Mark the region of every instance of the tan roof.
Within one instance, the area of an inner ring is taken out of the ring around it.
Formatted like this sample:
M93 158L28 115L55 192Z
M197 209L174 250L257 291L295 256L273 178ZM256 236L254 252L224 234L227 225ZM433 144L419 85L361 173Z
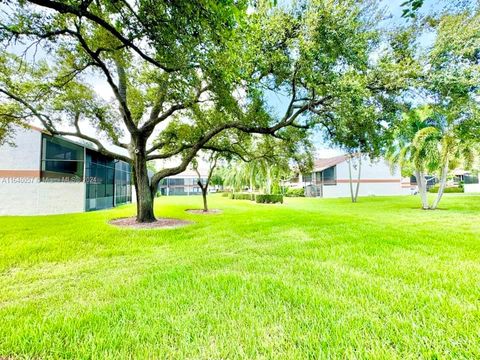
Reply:
M313 171L322 171L326 169L346 161L347 158L346 155L341 155L335 157L329 158L325 158L315 159L314 162Z

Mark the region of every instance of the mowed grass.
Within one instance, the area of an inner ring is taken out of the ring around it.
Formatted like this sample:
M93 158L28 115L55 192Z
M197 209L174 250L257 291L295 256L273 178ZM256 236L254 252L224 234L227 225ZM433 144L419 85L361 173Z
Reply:
M264 205L210 196L211 207L224 210L220 215L191 215L183 210L201 206L201 197L164 197L157 200L156 215L193 220L195 225L171 230L128 230L115 228L107 224L108 219L134 215L134 206L83 214L39 217L0 217L0 357L46 359L53 358L100 359L149 358L194 359L276 358L293 359L321 358L376 359L471 359L480 357L480 197L448 194L438 211L419 211L419 199L413 196L390 198L363 198L355 205L347 199L287 199L284 205Z

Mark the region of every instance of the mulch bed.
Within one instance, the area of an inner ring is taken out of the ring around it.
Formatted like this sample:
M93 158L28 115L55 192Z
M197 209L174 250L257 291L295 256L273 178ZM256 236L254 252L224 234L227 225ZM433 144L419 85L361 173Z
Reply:
M181 227L186 226L192 224L192 222L178 219L164 218L160 218L156 221L151 223L137 223L135 217L130 217L128 218L122 218L111 220L109 223L112 225L123 228L134 229L149 229L162 228L169 229Z
M218 209L211 209L205 212L203 209L187 209L186 212L193 214L202 214L206 215L213 214L218 214L222 213L222 210Z

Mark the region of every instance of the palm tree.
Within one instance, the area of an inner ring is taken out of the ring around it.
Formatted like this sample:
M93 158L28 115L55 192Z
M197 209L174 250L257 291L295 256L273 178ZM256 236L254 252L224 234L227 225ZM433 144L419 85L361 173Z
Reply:
M434 167L434 163L430 161L426 161L424 155L427 149L423 149L423 153L419 153L414 145L414 140L418 133L424 129L433 127L434 125L429 116L427 109L422 108L412 110L404 114L401 122L394 132L394 140L387 151L387 156L392 166L399 165L403 175L409 176L413 173L416 178L423 209L428 209L427 188L425 178L426 173L430 171ZM429 157L431 161L435 157Z
M286 166L280 165L281 161L274 163L271 159L264 157L249 160L248 162L238 161L232 163L226 168L223 171L224 184L232 188L234 192L235 192L247 187L253 192L258 188L262 188L266 194L271 194L275 185L279 184L282 177L286 174L287 170Z
M416 157L425 160L431 169L436 168L439 172L439 187L437 195L429 209L436 209L443 196L446 184L448 172L456 167L462 160L467 168L471 167L474 159L475 151L475 144L459 136L453 123L452 124L442 128L432 127L428 127L421 130L417 133L413 141L413 144L416 150Z
M455 122L438 113L434 113L431 108L424 107L415 109L406 114L401 126L397 130L395 136L396 140L387 154L392 164L399 164L404 173L413 170L416 177L423 209L436 209L441 200L445 189L448 172L462 160L466 167L470 167L473 161L476 146L469 140L464 139L459 133ZM428 201L425 174L438 172L440 180L439 191L431 206Z

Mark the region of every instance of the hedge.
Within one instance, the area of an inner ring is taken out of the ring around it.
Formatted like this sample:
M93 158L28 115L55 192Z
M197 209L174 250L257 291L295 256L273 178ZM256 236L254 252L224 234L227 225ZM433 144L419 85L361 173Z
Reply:
M444 193L463 193L464 191L463 187L447 187L444 189ZM429 189L430 194L431 193L438 193L439 187L437 186L435 186Z
M305 197L305 192L303 188L288 188L285 195L287 197Z
M273 195L261 194L257 194L255 197L256 204L257 203L283 203L283 195Z
M231 199L240 200L249 200L254 201L255 199L255 195L250 193L231 193L230 196Z

